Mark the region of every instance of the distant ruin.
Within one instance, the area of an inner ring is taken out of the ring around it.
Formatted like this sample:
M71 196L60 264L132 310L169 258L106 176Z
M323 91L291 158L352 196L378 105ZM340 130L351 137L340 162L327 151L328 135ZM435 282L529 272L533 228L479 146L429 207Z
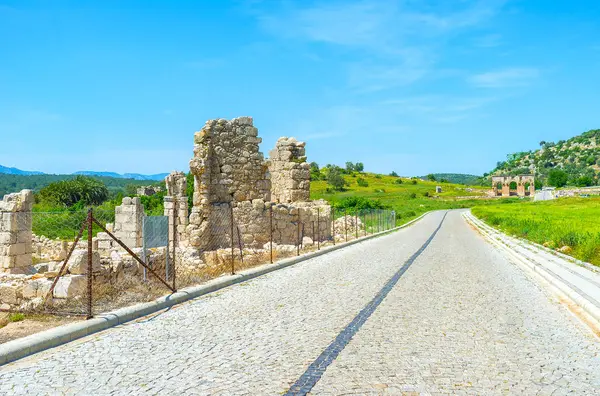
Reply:
M505 197L516 196L522 197L535 195L535 179L533 175L518 175L516 176L492 176L493 195Z
M194 177L194 189L193 204L188 225L180 237L189 246L205 250L230 245L229 235L230 221L232 213L240 233L240 237L244 244L257 247L269 240L271 210L273 213L273 226L276 240L282 244L294 244L297 238L297 225L299 221L308 222L319 220L319 235L326 239L331 237L330 206L324 201L309 201L310 191L310 171L305 155L305 143L285 137L279 139L267 162L259 149L261 139L251 117L241 117L230 120L220 119L207 121L204 127L194 135L194 156L190 162L190 170Z

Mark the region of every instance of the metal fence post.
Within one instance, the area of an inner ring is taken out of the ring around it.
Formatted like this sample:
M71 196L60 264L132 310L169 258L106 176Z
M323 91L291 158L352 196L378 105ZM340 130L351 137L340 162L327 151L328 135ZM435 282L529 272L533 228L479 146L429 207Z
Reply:
M335 211L335 207L332 206L331 209L331 214L332 230L332 234L333 244L335 247Z
M273 263L273 207L271 203L270 210L270 263Z
M367 234L367 228L366 217L366 213L363 211L362 215L362 219L364 228L363 233L365 237Z
M234 275L235 273L235 266L234 259L235 261L234 244L234 227L233 206L233 202L230 202L229 207L230 205L230 216L231 234L230 232L231 240L231 274Z
M348 209L344 208L344 223L345 239L346 243L348 241L347 224L347 210Z
M358 239L358 213L357 215L358 210L359 209L355 208L355 212L354 216L355 218L355 238Z
M321 237L320 228L320 208L317 208L317 247L319 251L320 249L320 235Z
M87 240L88 243L87 248L87 277L88 275L87 284L87 291L88 295L87 302L87 319L91 319L93 317L92 306L92 277L93 265L92 257L93 243L92 239L93 227L93 209L89 207L88 211L87 228L88 233Z
M176 260L177 234L178 234L177 230L178 212L178 198L174 196L173 203L173 232L172 236L173 250L172 270L173 282L173 288L175 291L177 290L176 285L176 267L177 269Z
M315 222L316 221L312 220L312 236L311 234L313 242L312 244L314 247L316 237L315 232Z
M301 243L300 232L300 217L298 218L297 227L297 256L301 255L300 254L300 247Z

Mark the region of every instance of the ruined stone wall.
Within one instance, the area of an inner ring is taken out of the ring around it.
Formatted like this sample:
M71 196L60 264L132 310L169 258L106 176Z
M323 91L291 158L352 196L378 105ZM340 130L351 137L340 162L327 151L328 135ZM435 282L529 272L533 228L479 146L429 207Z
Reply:
M203 248L209 240L216 238L213 229L221 229L225 224L208 225L209 218L221 223L225 221L226 216L221 215L223 203L249 201L257 199L270 201L270 183L267 177L267 168L263 155L259 150L259 144L262 140L258 135L258 130L253 125L252 117L240 117L230 121L222 119L208 121L205 125L194 137L194 156L190 163L190 169L194 177L194 188L193 207L187 230L190 246Z
M331 226L331 208L325 201L305 202L286 204L280 204L258 200L239 202L233 209L236 228L239 227L243 245L247 247L260 248L270 241L271 213L272 209L273 239L274 243L285 245L296 245L298 241L298 223L300 223L301 235L308 236L313 239L318 238L322 241L328 240L332 237ZM234 239L236 242L238 236L234 235ZM313 234L313 222L315 227Z
M164 198L164 216L169 217L169 238L172 238L175 225L177 223L177 238L178 246L185 246L187 242L187 236L186 231L189 221L189 212L187 194L187 178L184 172L171 172L165 179L167 194Z
M33 251L32 242L33 238L32 229L32 216L31 212L33 204L33 193L29 190L22 190L22 192L5 195L0 203L0 272L11 273L29 273L32 265L32 255Z
M114 235L121 240L124 244L130 248L138 247L142 247L142 224L144 213L144 207L141 203L139 197L130 198L129 196L122 199L122 205L115 207Z
M282 137L278 139L275 148L270 152L269 167L268 165L271 181L271 201L283 203L308 201L310 197L310 165L306 162L305 149L305 142L300 142L293 138Z

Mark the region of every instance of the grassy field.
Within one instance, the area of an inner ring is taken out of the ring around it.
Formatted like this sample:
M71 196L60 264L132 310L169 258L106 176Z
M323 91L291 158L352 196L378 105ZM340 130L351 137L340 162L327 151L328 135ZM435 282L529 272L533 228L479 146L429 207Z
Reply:
M337 192L328 191L326 181L311 181L311 199L324 199L334 204L339 202L348 197L362 197L379 201L387 207L396 211L398 224L404 223L430 210L465 208L492 202L492 200L480 201L477 197L483 196L489 188L459 185L455 184L416 180L416 184L410 179L402 178L402 184L397 184L398 177L369 174L362 174L353 176L345 175L344 177L348 184L345 191ZM359 186L357 182L359 177L363 179L369 184L365 187ZM435 186L442 186L442 193L436 195ZM473 196L473 199L457 199L457 197ZM509 199L504 202L514 202L514 199Z
M564 198L552 201L536 202L525 202L512 205L501 205L481 206L473 208L473 214L484 220L489 224L515 236L522 237L555 249L563 248L570 255L584 261L600 266L600 197L593 198Z

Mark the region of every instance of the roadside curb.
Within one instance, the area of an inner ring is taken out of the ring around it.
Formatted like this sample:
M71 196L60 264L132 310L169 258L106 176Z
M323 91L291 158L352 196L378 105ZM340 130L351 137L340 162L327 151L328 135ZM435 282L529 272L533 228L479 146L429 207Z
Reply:
M265 264L231 275L221 276L198 286L189 287L172 294L160 297L151 302L138 304L113 311L97 315L93 318L82 322L68 324L5 343L0 346L0 366L34 354L116 326L157 312L233 285L250 280L263 275L355 244L389 234L412 225L434 211L428 211L420 216L400 226L384 231L324 248L320 250L285 259L272 264Z
M463 216L467 222L477 229L491 244L506 252L516 263L522 270L539 282L547 286L557 295L563 299L571 302L581 308L587 323L596 332L600 333L600 309L586 298L568 282L546 269L541 265L530 260L512 249L505 243L496 240L490 232L484 228L486 227L500 234L505 235L500 231L490 226L469 212L465 212ZM579 265L571 260L564 260L573 265ZM541 250L546 250L535 245L538 244L531 244L531 246L537 247Z

